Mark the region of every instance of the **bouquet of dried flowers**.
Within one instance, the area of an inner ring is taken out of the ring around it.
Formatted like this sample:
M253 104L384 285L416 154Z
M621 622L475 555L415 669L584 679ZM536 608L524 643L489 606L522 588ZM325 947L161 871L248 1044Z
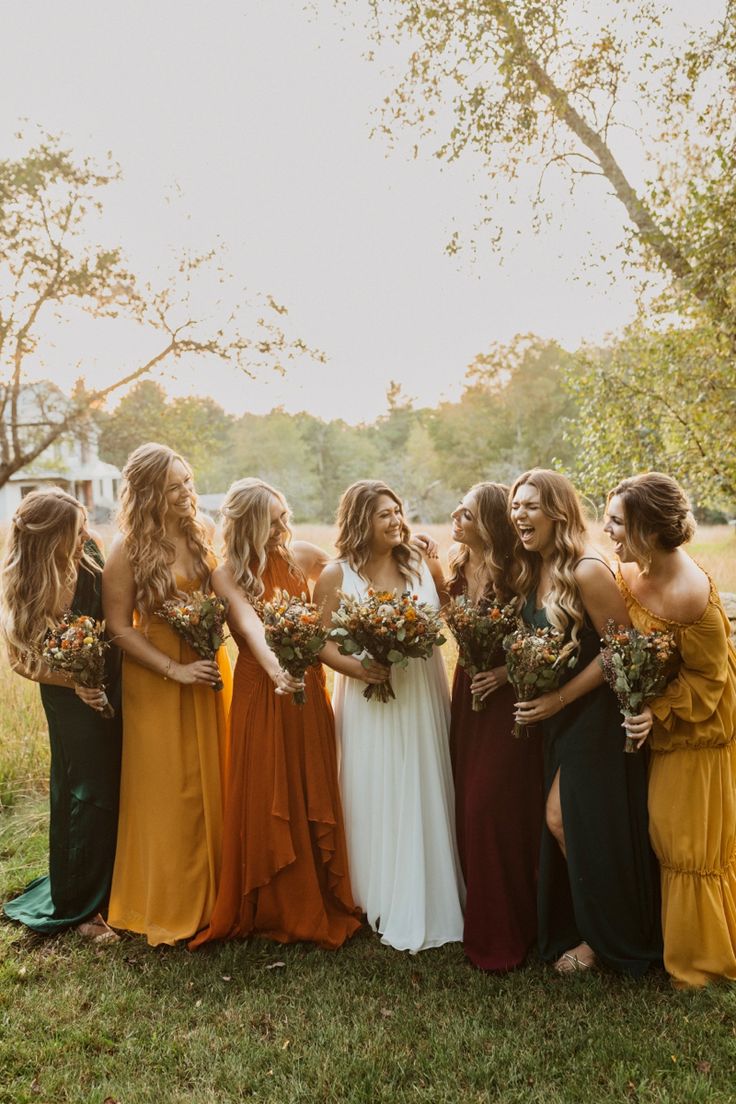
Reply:
M50 670L69 674L77 685L90 689L105 690L105 654L110 646L104 635L104 624L87 615L75 616L70 611L63 615L62 622L48 631L39 650L39 657ZM100 712L107 719L114 717L114 710L108 700Z
M227 600L212 594L206 595L199 591L195 591L184 600L174 599L167 600L155 613L172 627L202 659L214 660L219 649L226 639L225 624L228 604ZM221 679L212 688L218 691L224 687Z
M557 688L565 670L572 668L577 662L576 646L570 640L566 643L563 634L551 626L531 628L519 621L518 627L504 639L508 676L521 701L530 701ZM528 734L528 727L517 720L514 726L514 736L518 738Z
M450 600L443 613L446 622L458 643L458 662L466 671L471 680L478 673L489 669L503 643L503 639L516 625L518 619L513 604L503 605L497 602L472 603L465 594ZM487 701L477 694L472 694L472 709L479 712L486 707Z
M428 659L435 645L445 643L439 613L428 604L419 601L418 596L407 591L401 594L369 588L364 599L341 593L341 605L333 615L334 626L328 637L336 643L341 654L353 656L368 653L361 661L366 666L373 660L383 665L405 667L410 658ZM363 692L364 698L385 702L396 697L389 679L384 682L368 685Z
M263 620L266 641L278 659L282 668L295 678L302 680L308 668L319 665L319 655L328 637L329 630L324 626L321 619L322 607L311 603L305 593L298 597L280 589L275 591L271 600L259 604L259 611ZM307 692L300 690L293 693L292 698L296 704L304 704Z
M601 663L605 679L616 695L623 717L636 715L641 712L642 707L662 692L673 673L677 652L675 638L671 632L657 630L647 633L634 628L619 627L612 620L607 623L602 640ZM629 754L638 750L638 743L627 734L623 750Z

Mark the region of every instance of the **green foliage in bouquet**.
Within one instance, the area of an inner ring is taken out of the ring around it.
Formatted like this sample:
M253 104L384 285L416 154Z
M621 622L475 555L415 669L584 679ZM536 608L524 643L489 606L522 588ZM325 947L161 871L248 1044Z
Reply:
M201 658L214 660L219 649L226 639L225 624L228 605L227 600L213 594L206 595L199 591L195 591L186 600L170 599L154 612L171 626ZM221 679L212 688L218 691L224 687Z
M104 622L99 622L87 615L75 617L70 611L63 615L62 620L55 628L49 630L39 651L39 657L50 670L68 674L74 683L85 688L104 690L105 674L105 655L110 646L104 635ZM101 712L105 718L114 717L114 708L107 702Z
M518 695L520 701L531 701L557 688L565 671L575 666L577 662L576 646L569 642L565 642L564 635L552 627L531 628L519 620L517 628L504 639L508 676ZM517 721L514 726L514 736L521 737L528 734L528 727Z
M450 600L443 613L444 618L458 644L458 662L466 671L470 679L480 672L489 670L497 660L504 638L517 625L517 616L513 604L502 605L496 602L472 603L465 594ZM488 702L477 694L472 694L472 707L473 711L482 711Z
M310 602L305 593L298 597L278 588L270 601L260 603L259 609L264 625L266 642L277 657L282 668L293 677L301 680L309 668L320 664L319 654L327 640L329 631L321 621L322 607ZM291 696L296 704L304 704L306 700L306 690L298 690Z
M638 715L644 706L661 693L674 672L677 654L675 638L672 633L658 630L646 633L632 627L617 626L611 619L607 624L602 639L601 665L606 680L616 695L622 713L625 717ZM639 744L627 735L624 747L624 752L631 753L638 751Z
M352 656L368 653L361 661L366 667L372 659L382 665L405 667L411 658L426 659L431 655L434 647L445 642L439 612L426 603L420 602L418 596L407 591L401 594L369 588L363 600L341 592L341 605L333 615L334 626L328 637L336 643L341 654ZM375 699L384 703L396 697L389 678L384 683L369 684L363 692L367 700Z

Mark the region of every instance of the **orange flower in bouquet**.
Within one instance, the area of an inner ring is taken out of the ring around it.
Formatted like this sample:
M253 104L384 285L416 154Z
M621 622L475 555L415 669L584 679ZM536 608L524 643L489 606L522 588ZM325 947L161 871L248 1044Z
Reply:
M85 615L75 617L70 611L63 615L62 622L48 631L39 651L39 657L50 670L68 674L77 685L90 689L105 690L105 655L110 646L104 635L104 623ZM101 712L108 719L114 717L114 709L107 700Z
M219 649L226 639L225 624L228 604L227 600L213 594L207 595L195 590L186 600L170 599L154 612L173 628L201 658L214 660ZM212 689L219 691L223 689L223 681L219 679Z
M322 607L310 602L304 593L299 597L277 589L270 601L260 603L259 611L263 620L266 642L277 657L282 668L294 678L302 679L309 668L320 664L319 655L328 637L328 632L321 620ZM305 690L298 690L291 697L296 704L304 704L306 700Z
M463 594L449 602L442 614L458 644L458 662L466 671L470 679L480 672L489 670L498 659L498 653L502 650L504 637L514 628L518 619L513 604L502 605L498 602L474 604ZM472 694L472 710L482 711L488 703L479 695Z
M503 644L506 657L509 680L515 689L520 701L530 701L557 688L565 671L575 666L577 662L576 646L569 642L565 643L563 634L552 627L530 628L519 620L517 629L505 637ZM529 734L529 728L517 721L514 726L513 735L518 738Z
M602 640L601 663L605 679L615 692L623 717L638 715L643 707L662 692L673 673L677 655L675 638L670 632L662 631L642 632L636 629L616 625L614 621L608 621ZM624 752L633 753L639 749L638 743L627 735L624 746Z
M341 604L333 616L334 627L328 637L336 643L341 654L358 657L365 666L372 660L385 666L405 667L411 658L427 659L435 646L445 643L439 612L426 603L419 602L418 596L407 591L401 594L369 588L363 600L341 592ZM362 693L367 700L375 699L384 703L396 697L389 678L385 682L368 685Z

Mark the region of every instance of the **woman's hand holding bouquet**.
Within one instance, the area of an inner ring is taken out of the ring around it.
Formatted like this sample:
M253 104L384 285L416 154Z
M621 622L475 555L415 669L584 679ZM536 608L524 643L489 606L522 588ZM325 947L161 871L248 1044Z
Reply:
M627 628L609 621L602 638L601 663L605 679L616 695L627 729L624 751L630 753L638 751L650 732L652 716L647 704L662 692L674 671L674 662L677 654L674 636L666 631L642 632L633 627ZM627 723L631 721L639 722L629 732Z
M206 595L196 590L184 600L170 599L155 611L156 615L169 624L203 660L214 662L217 652L226 639L225 624L228 601L213 594ZM209 666L204 672L190 671L191 678L180 678L176 681L197 683L202 680L200 676L205 675L213 680L212 684L214 691L222 690L223 684L216 667L212 670ZM187 667L196 665L187 665L181 669L187 672Z
M306 698L303 681L307 669L320 663L319 655L328 637L328 632L321 620L322 607L310 602L304 592L300 598L282 590L277 590L271 600L260 604L259 611L263 621L266 641L276 656L283 671L300 685L292 683L277 684L277 693L292 692L293 701L297 704L305 704Z
M507 636L504 641L509 680L516 690L520 703L532 701L558 688L564 671L575 666L577 659L574 645L570 642L565 643L563 634L552 627L531 628L519 621L518 628ZM529 728L534 727L520 718L517 711L517 719L514 726L514 736L519 737L529 734Z
M112 718L115 714L105 692L105 654L110 645L104 637L104 624L86 615L76 617L68 611L58 625L48 631L39 651L39 657L50 671L67 674L73 683L75 691L84 702L107 718Z
M445 642L439 612L408 591L401 594L369 588L364 599L341 593L341 605L333 615L334 626L328 637L336 643L341 654L356 657L367 670L375 669L376 665L405 667L411 658L426 659L431 655L434 647ZM396 697L389 677L377 682L371 682L363 692L365 699L385 702Z
M473 604L464 594L450 600L442 614L458 644L458 662L466 671L472 682L481 672L489 672L502 649L504 639L517 623L517 617L513 605L502 605L498 602ZM472 687L472 710L481 711L486 707L488 690L477 692Z

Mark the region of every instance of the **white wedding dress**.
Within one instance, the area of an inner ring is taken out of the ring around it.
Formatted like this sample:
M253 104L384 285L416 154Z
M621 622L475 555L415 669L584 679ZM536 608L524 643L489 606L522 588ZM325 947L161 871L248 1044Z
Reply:
M391 682L396 698L386 703L364 699L365 682L337 674L335 678L334 704L339 755L339 774L354 898L386 945L413 952L462 939L464 889L455 836L454 793L448 742L450 707L446 673L438 648L428 660L412 659L405 669L391 667ZM343 591L363 598L369 585L341 560ZM421 580L414 588L420 599L438 609L438 594L427 568L422 564Z

